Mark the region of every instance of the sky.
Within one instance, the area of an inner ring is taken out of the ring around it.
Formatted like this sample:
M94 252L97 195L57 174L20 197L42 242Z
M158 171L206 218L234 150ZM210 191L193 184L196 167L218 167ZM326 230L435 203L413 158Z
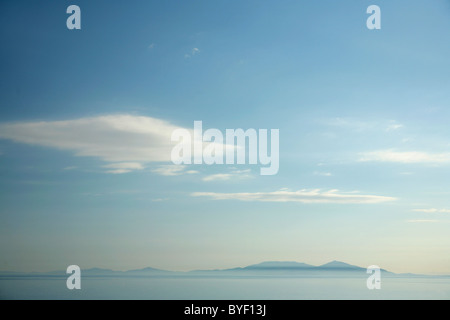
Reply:
M83 268L96 267L123 270L151 267L173 270L229 268L267 261L296 261L319 265L335 259L364 267L374 264L391 271L450 275L450 59L450 2L442 0L354 1L247 0L131 1L6 1L0 3L0 252L0 270L27 271L63 270L73 263ZM193 131L194 121L202 121L204 129L279 129L279 172L275 175L260 175L260 164L208 164L174 165L171 161L171 134L177 127ZM68 30L66 8L74 3L81 8L81 30ZM366 7L374 4L381 8L381 30L368 30Z

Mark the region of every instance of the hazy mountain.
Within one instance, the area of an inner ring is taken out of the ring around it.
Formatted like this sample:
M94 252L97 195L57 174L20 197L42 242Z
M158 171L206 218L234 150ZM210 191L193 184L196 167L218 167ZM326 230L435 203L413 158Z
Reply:
M97 268L81 269L82 276L115 276L119 277L136 276L177 276L224 276L228 275L235 276L312 276L343 276L354 275L367 277L368 275L365 268L334 260L325 264L317 266L293 261L268 261L243 267L232 268L228 269L204 270L195 270L187 272L182 272L170 271L149 267L125 271L116 271L108 269ZM66 271L58 271L39 273L35 272L31 273L9 272L0 272L0 276L62 276L67 277ZM395 274L382 269L382 274L387 275L396 275Z
M360 270L366 271L366 268L364 268L352 265L342 262L334 260L328 263L315 267L316 269L325 270L351 270L355 271Z
M116 273L121 273L120 271L116 271L109 269L95 268L92 268L83 270L82 271L84 274L97 275L111 274Z
M172 271L170 271L159 269L148 267L141 269L129 270L124 272L124 274L131 275L137 275L156 274L166 274L175 273Z
M257 264L251 265L243 268L241 269L248 270L278 270L282 269L284 270L288 270L307 269L314 268L314 266L308 264L296 262L289 261L285 262L281 261L267 261L269 262L264 262Z

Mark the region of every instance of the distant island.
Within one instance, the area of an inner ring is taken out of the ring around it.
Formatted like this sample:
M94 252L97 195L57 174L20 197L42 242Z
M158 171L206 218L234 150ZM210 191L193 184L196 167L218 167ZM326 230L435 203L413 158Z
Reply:
M125 271L116 271L109 269L96 268L84 269L80 265L83 276L94 277L166 277L170 276L185 277L220 277L224 276L247 277L367 277L366 268L349 264L344 262L334 260L325 264L316 266L304 263L292 261L268 261L243 267L239 267L227 269L196 270L188 271L173 271L158 269L150 267ZM44 276L57 277L62 276L67 277L66 270L59 270L48 272L22 272L0 271L0 276L6 277L11 276L37 277ZM380 269L382 276L428 276L408 273L406 274L397 274L384 269Z

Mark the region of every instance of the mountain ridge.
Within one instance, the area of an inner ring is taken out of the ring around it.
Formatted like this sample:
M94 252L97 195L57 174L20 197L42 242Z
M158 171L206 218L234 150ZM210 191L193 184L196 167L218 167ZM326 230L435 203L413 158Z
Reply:
M254 274L259 275L265 274L270 275L289 275L302 274L309 275L313 274L318 275L334 272L334 274L354 273L368 275L365 268L343 262L338 260L334 260L317 266L301 262L291 261L266 261L241 267L222 269L192 270L190 271L172 271L150 267L146 267L139 269L134 269L123 271L116 271L111 269L101 268L97 268L81 269L82 274L89 276L129 276L174 275L192 275L205 274L209 275L216 274L221 275L225 274L250 275ZM65 270L42 272L28 272L0 271L0 275L5 276L43 276L47 275L52 276L67 276ZM381 268L380 269L383 274L417 276L428 276L409 273L399 274L388 271Z

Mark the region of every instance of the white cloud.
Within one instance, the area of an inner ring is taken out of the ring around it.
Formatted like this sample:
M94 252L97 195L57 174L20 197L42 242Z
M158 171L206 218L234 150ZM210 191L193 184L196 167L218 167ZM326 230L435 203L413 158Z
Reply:
M360 156L359 161L366 162L372 161L383 162L410 163L420 163L439 164L450 163L450 153L430 153L413 151L407 152L402 152L391 150L381 150L363 153Z
M387 125L385 130L388 132L393 131L400 129L404 127L403 125L392 120Z
M176 176L186 174L195 174L199 172L195 170L185 170L187 166L181 165L164 165L157 168L151 170L151 171L160 175L167 176Z
M328 176L326 177L332 176L332 173L326 172L317 172L317 171L313 173L314 175L323 176Z
M121 173L142 169L145 163L156 162L170 162L171 151L176 142L171 142L171 134L178 127L166 121L150 117L118 114L59 121L20 122L14 123L0 123L0 138L10 140L21 143L58 149L72 152L77 156L97 157L106 162L117 163L104 168L110 168L109 173Z
M343 118L337 117L339 118L328 119L324 121L325 124L331 126L348 129L353 131L360 132L373 130L378 131L384 131L389 132L397 130L403 128L404 126L396 121L392 120L365 121L353 118Z
M440 209L434 208L430 208L428 209L414 209L413 211L417 212L432 213L450 213L450 209Z
M18 142L72 151L78 156L87 156L98 157L107 162L147 162L170 161L170 154L172 146L170 139L172 131L178 128L166 121L150 117L127 115L107 115L73 120L8 123L0 124L0 138L12 140Z
M438 220L432 220L420 219L416 219L414 220L407 220L407 222L414 223L431 223L438 222Z
M75 156L96 157L107 163L102 168L110 169L105 172L116 174L129 172L135 170L142 170L150 163L171 163L171 156L172 148L179 142L172 142L171 137L174 130L183 129L164 120L145 116L139 116L123 114L118 114L59 121L45 121L6 123L0 123L0 139L8 139L15 142L57 149L72 152ZM156 168L154 172L165 175L196 174L197 170L185 170L185 166L173 166L169 165ZM193 136L193 129L184 129ZM230 145L222 145L226 148L235 148ZM210 143L204 143L203 148L207 147ZM64 170L75 169L68 167Z
M126 173L130 172L134 170L140 170L144 169L144 167L141 163L131 162L124 162L120 163L115 163L102 166L105 168L112 169L105 172L109 173L118 174Z
M233 177L232 176L231 174L212 174L214 175L209 175L203 178L202 180L204 181L208 181L225 180L229 180Z
M342 193L337 190L322 191L318 189L312 190L305 190L291 191L284 189L273 192L238 193L226 193L204 192L195 192L190 195L197 197L209 197L215 200L234 200L249 201L272 202L289 202L312 203L378 203L397 200L395 198L382 196L370 195L363 195L352 193Z
M251 170L250 169L240 170L236 170L236 169L228 173L224 173L214 174L206 176L201 180L206 181L218 181L216 180L223 181L233 179L245 179L250 178L253 176L250 174Z
M74 170L78 168L77 166L70 166L63 168L63 170L70 171L70 170Z
M191 54L185 54L184 58L185 57L186 58L190 58L194 56L199 53L200 53L200 50L197 48L193 48L190 53Z

